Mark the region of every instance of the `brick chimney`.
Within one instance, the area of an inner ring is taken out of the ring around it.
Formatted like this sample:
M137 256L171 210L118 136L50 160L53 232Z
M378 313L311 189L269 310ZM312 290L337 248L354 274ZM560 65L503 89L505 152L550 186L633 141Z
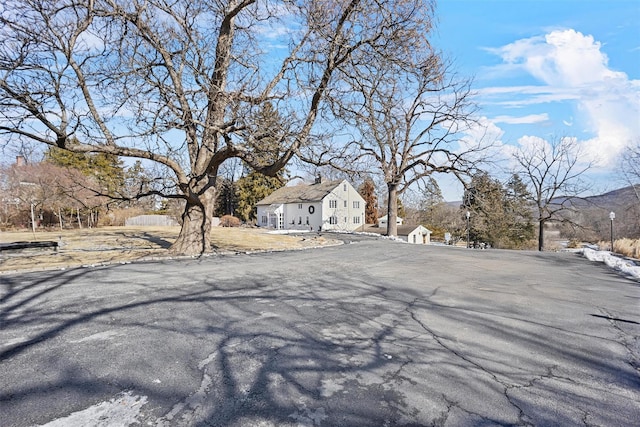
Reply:
M317 175L317 178L316 176L314 184L321 184L322 182L322 177L321 175Z
M26 162L24 157L19 155L20 156L16 156L16 166L24 166Z

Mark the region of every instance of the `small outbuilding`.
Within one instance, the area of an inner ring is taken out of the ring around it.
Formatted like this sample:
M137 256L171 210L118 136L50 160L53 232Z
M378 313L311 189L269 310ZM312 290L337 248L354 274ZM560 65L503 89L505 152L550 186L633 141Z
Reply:
M421 225L403 225L398 227L397 234L398 232L398 237L412 244L430 244L430 238L432 231Z
M397 238L405 241L411 244L430 244L432 231L421 225L397 225ZM386 235L387 229L386 224L384 227L368 226L365 231L382 235Z

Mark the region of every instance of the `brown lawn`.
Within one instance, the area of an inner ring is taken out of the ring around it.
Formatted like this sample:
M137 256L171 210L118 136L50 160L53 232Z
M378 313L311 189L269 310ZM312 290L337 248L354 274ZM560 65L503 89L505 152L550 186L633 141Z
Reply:
M40 231L0 232L0 243L7 243L23 241L55 241L59 243L59 250L47 249L28 249L17 251L0 251L0 272L7 272L19 270L33 270L127 262L144 259L150 259L167 256L166 250L178 235L179 227L104 227L88 229L55 231ZM266 230L249 228L232 228L214 227L211 236L216 253L244 252L299 249L339 243L311 233L302 237L268 233Z

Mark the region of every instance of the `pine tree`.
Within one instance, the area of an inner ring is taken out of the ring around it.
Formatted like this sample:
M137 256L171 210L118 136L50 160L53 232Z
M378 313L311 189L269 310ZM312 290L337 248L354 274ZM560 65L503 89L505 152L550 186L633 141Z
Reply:
M523 248L534 236L534 226L532 220L532 211L527 201L529 194L523 182L517 175L513 175L505 185L483 172L474 176L470 184L465 191L463 211L469 210L471 214L470 221L470 237L473 242L484 242L496 247L509 248Z
M399 198L397 198L397 217L404 219L406 218L406 212L403 204L401 199Z
M262 107L250 121L245 138L254 151L257 164L270 165L281 155L282 147L282 142L285 137L286 127L283 119L271 103L266 103ZM234 215L243 221L250 222L256 219L256 203L277 189L283 186L285 182L286 169L280 169L276 175L271 177L252 169L245 163L243 175L234 185Z
M100 188L91 188L97 192L112 195L122 189L125 184L125 173L122 161L116 156L104 153L76 153L54 147L50 147L45 155L45 161L61 167L70 168L80 171L85 176L95 178Z
M535 226L533 222L533 209L529 202L531 195L526 186L518 174L513 174L505 186L504 208L505 216L509 217L510 227L507 234L510 242L516 247L521 247L535 237Z
M214 213L215 216L221 217L227 215L235 216L238 204L237 195L236 196L237 190L236 182L225 178L220 178L218 185L218 195L216 201L216 207Z
M256 203L270 194L277 189L283 186L283 182L277 177L268 177L257 172L252 172L237 181L236 192L237 199L236 216L244 222L250 222L256 220Z
M364 182L359 189L359 193L365 201L365 224L376 224L378 219L377 204L377 198L375 194L375 185L372 179L368 178Z

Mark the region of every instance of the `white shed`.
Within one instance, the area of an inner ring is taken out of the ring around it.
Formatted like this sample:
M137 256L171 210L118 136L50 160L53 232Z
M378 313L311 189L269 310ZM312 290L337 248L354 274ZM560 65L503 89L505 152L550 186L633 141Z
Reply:
M397 231L398 237L406 241L411 244L430 244L430 238L432 231L421 225L402 225L404 226L399 226Z

